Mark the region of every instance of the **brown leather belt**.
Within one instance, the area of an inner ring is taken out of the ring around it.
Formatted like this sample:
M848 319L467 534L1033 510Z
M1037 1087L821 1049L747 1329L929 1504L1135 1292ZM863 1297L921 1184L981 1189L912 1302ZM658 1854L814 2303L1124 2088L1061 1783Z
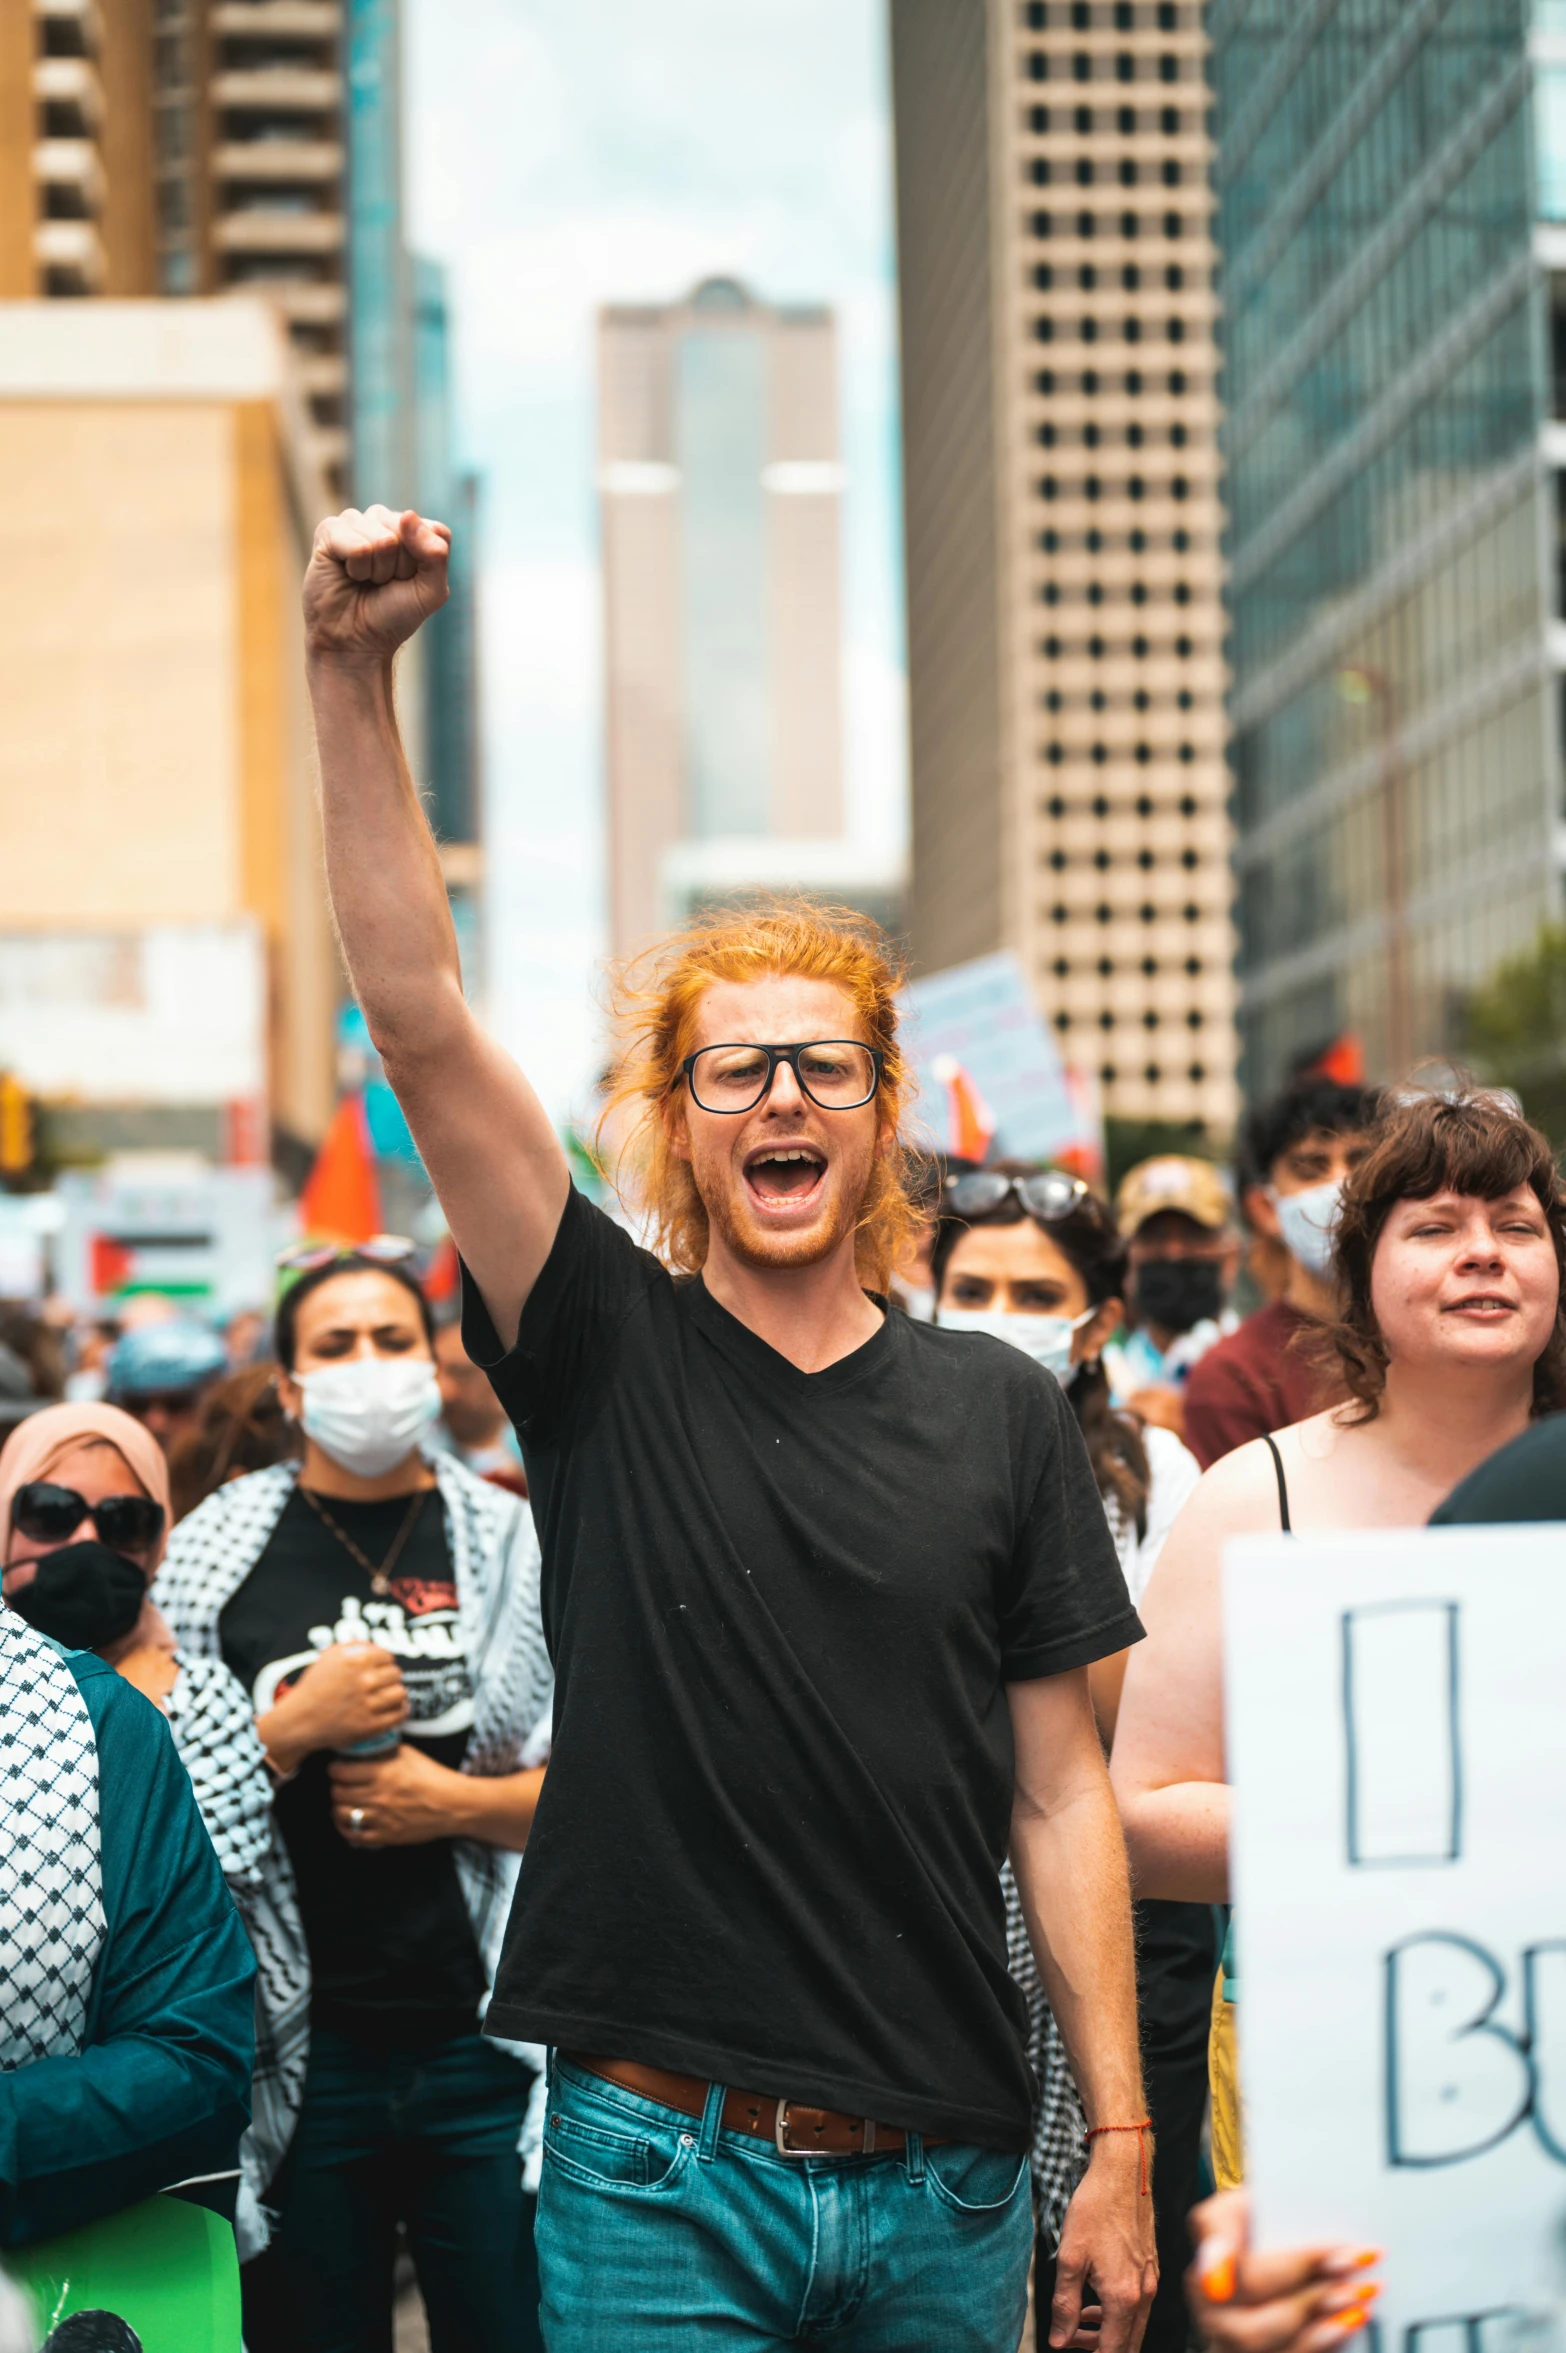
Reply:
M725 2088L721 2119L724 2129L769 2141L784 2156L901 2154L907 2145L904 2129L872 2120L784 2099ZM704 2115L709 2086L703 2079L626 2060L566 2053L569 2063L658 2104L699 2120ZM924 2135L925 2147L944 2146L943 2136Z

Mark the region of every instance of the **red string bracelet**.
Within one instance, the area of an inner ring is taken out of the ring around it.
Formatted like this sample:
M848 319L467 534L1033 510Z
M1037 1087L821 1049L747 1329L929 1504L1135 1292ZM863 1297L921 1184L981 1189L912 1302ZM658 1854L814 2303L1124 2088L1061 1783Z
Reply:
M1140 2158L1141 2194L1145 2196L1149 2194L1148 2166L1145 2135L1152 2129L1152 2118L1145 2118L1140 2123L1102 2125L1086 2130L1085 2137L1087 2142L1108 2134L1135 2133L1138 2137Z

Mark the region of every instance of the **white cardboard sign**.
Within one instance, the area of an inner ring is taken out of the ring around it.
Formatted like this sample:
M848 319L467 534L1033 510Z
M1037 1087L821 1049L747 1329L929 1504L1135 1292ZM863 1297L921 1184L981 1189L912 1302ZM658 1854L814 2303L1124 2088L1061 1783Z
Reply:
M1260 2246L1345 2243L1386 2249L1371 2353L1547 2353L1566 2349L1566 1525L1242 1539L1225 1548L1227 1768L1234 1790L1233 1873L1247 2170Z

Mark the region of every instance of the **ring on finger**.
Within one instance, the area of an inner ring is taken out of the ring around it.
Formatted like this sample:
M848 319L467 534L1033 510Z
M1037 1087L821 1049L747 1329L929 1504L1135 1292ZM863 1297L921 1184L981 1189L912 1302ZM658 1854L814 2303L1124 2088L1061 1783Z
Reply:
M365 1810L358 1806L349 1809L348 1820L350 1832L355 1837L363 1836L366 1820Z

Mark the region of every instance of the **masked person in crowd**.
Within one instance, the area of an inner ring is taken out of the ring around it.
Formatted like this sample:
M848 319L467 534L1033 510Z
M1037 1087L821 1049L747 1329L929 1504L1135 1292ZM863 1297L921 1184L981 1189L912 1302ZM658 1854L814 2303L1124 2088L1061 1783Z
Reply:
M129 1679L145 1612L146 1579L162 1547L167 1491L160 1454L144 1430L110 1407L53 1406L30 1418L0 1455L6 1604L0 1616L0 2244L42 2239L189 2180L200 2203L232 2205L234 2152L249 2115L255 1964L170 1728ZM186 1689L184 1726L217 1823L253 1852L265 1841L265 1807L247 1803L244 1751L235 1774L205 1690ZM166 1706L180 1667L158 1653Z
M533 2074L479 2031L499 1940L542 1775L521 1759L549 1699L550 1677L538 1612L538 1552L524 1504L420 1446L439 1410L429 1309L406 1261L412 1246L387 1241L359 1252L326 1248L296 1252L274 1332L281 1402L302 1435L302 1457L219 1486L174 1532L158 1592L171 1624L191 1652L224 1660L248 1690L276 1786L274 1839L252 1915L262 1958L263 2011L253 2124L240 2152L249 2190L277 2216L273 2245L242 2269L249 2353L378 2353L388 2341L396 2228L405 2228L438 2353L494 2353L536 2342L531 2247L518 2152Z
M106 1376L108 1398L142 1423L168 1454L180 1438L196 1426L204 1396L228 1370L227 1353L221 1337L204 1325L177 1316L134 1325L119 1338L108 1359Z
M872 925L795 902L714 918L625 978L615 1090L660 1259L578 1192L539 1100L467 1007L440 865L402 754L388 680L395 648L445 596L445 529L378 508L323 524L305 590L330 889L361 1003L466 1265L465 1339L518 1425L542 1536L558 1691L554 1746L489 2022L555 2045L539 2205L540 2281L550 2350L793 2341L1015 2353L1032 2246L1025 2010L1008 1972L1000 1871L1008 1837L1029 1927L1094 2137L1062 2234L1055 2331L1072 2340L1088 2275L1100 2293L1104 2353L1132 2353L1155 2281L1127 1881L1085 1670L1138 1635L1077 1425L1057 1384L1014 1348L886 1312L879 1297L913 1227L901 1136L908 1077L896 1035L897 976Z
M170 1472L157 1442L141 1424L110 1404L48 1406L32 1417L0 1455L0 1522L8 1530L3 1577L7 1604L64 1651L92 1650L164 1712L231 1891L244 1912L271 1835L271 1793L246 1694L221 1662L181 1653L148 1590L164 1554L170 1517ZM237 2171L216 2178L209 2202L233 2220L238 2181Z
M1333 1230L1344 1182L1368 1151L1381 1102L1376 1090L1307 1074L1252 1111L1242 1126L1237 1171L1244 1213L1251 1228L1283 1253L1282 1288L1276 1296L1208 1351L1189 1375L1185 1395L1185 1437L1203 1467L1252 1440L1305 1419L1344 1396L1326 1352L1312 1344L1337 1314L1337 1285L1333 1262Z
M1082 1180L1064 1172L1004 1162L947 1180L932 1265L939 1283L937 1320L945 1328L987 1332L1021 1349L1061 1382L1080 1426L1132 1600L1137 1602L1176 1515L1198 1482L1198 1467L1175 1436L1158 1426L1144 1428L1112 1407L1101 1351L1121 1320L1125 1251L1109 1211ZM1201 2130L1207 2095L1207 2018L1215 1952L1210 1906L1154 1902L1137 1907L1138 1988L1150 2113L1158 2145L1154 2188L1161 2282L1143 2341L1148 2353L1183 2353L1187 2330L1181 2279L1187 2213L1199 2194ZM1015 1878L1005 1874L1013 1969L1030 2003L1030 2058L1041 2092L1032 2158L1039 2206L1039 2281L1049 2279L1061 2220L1081 2166L1083 2116L1029 1950ZM1090 1679L1106 1745L1112 1739L1125 1653L1092 1669Z
M1116 1404L1135 1412L1141 1420L1183 1437L1185 1387L1192 1368L1235 1322L1226 1304L1237 1274L1239 1256L1229 1195L1217 1170L1206 1160L1169 1154L1137 1165L1122 1180L1116 1199L1116 1220L1127 1249L1129 1333L1105 1349L1105 1360Z
M509 1420L484 1371L473 1363L463 1344L459 1319L438 1322L435 1337L435 1357L442 1407L439 1431L458 1458L475 1474L522 1495L527 1493L520 1448Z
M1566 1234L1551 1146L1504 1098L1472 1092L1412 1096L1384 1117L1365 1156L1345 1179L1334 1235L1342 1313L1331 1329L1347 1403L1241 1448L1208 1471L1169 1538L1145 1599L1150 1640L1129 1665L1112 1767L1139 1886L1149 1894L1200 1901L1226 1901L1228 1792L1224 1784L1220 1562L1228 1538L1269 1528L1300 1531L1421 1525L1456 1481L1543 1415L1566 1407L1566 1334L1561 1282ZM1220 2187L1232 2186L1240 2172L1232 1999L1237 1981L1230 1952L1214 2005L1213 2152Z

